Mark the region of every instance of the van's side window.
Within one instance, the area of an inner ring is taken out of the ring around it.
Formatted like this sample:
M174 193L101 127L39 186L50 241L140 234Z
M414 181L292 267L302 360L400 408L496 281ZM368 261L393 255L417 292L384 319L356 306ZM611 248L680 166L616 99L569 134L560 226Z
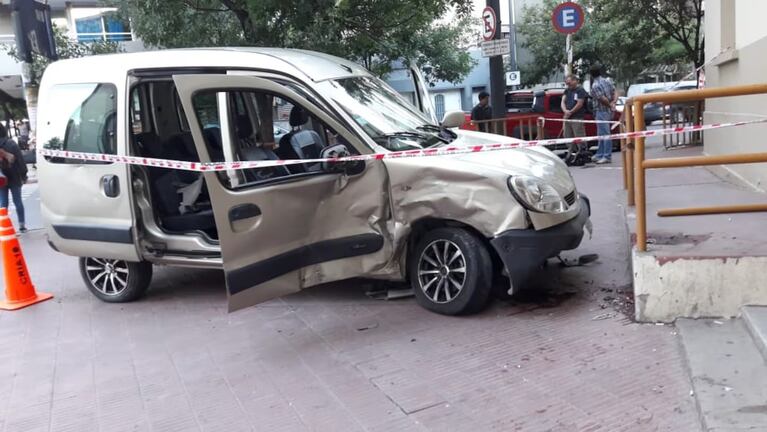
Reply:
M56 110L48 116L48 130L52 131L52 136L46 138L43 148L80 152L110 154L117 154L117 137L116 133L117 119L117 88L111 84L67 84L53 87L49 99L56 102Z
M231 161L247 161L301 159L318 159L325 148L336 143L346 143L307 110L291 101L276 95L263 92L243 91L216 92L211 91L195 93L192 100L195 113L202 129L209 155L214 162ZM226 186L234 189L266 183L290 176L322 174L321 163L301 163L280 166L240 170L221 173L219 177ZM354 150L347 144L349 150Z

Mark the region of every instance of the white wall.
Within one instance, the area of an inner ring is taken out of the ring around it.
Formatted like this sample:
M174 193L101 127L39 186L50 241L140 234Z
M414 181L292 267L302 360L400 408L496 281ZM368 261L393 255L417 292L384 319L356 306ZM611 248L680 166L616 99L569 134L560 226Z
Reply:
M760 0L738 0L733 2L735 6L735 45L737 50L728 57L721 57L705 68L706 87L721 87L760 83L766 82L765 73L767 69L767 28L762 22L762 15L767 12L767 2ZM760 124L710 131L704 134L704 152L712 155L763 152L765 147L764 138L767 134L767 125ZM767 95L746 96L711 99L706 102L705 123L727 122L745 120L753 120L755 115L767 116ZM706 60L709 61L720 53L721 17L722 0L706 0ZM767 190L767 164L749 164L747 165L728 165L724 167L751 186L760 190Z
M767 1L761 0L735 0L736 6L736 47L739 48L750 45L767 36L767 25L764 18L767 17ZM708 1L706 5L708 8Z

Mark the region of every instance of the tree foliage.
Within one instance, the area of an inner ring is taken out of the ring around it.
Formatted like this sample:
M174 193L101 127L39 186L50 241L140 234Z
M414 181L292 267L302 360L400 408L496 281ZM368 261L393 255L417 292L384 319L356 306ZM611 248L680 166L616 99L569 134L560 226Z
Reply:
M703 0L665 0L661 1L651 0L639 0L635 2L626 2L630 9L623 13L638 13L652 20L667 37L677 42L681 45L688 60L698 67L705 63L705 40L703 32L704 17Z
M269 46L315 50L347 58L358 62L378 75L384 75L390 71L392 60L413 59L426 68L430 79L442 79L455 82L460 80L473 66L471 58L465 49L470 26L465 25L474 4L471 0L422 0L417 3L404 0L124 0L113 2L123 16L131 18L134 32L150 46L171 48L201 46ZM452 11L456 18L453 22L438 23L437 20Z
M115 42L107 41L97 41L84 43L70 38L64 30L56 26L53 26L54 38L59 59L65 59L82 57L90 55L101 54L115 53L120 51L119 45ZM33 52L33 61L30 66L30 71L29 82L25 84L30 87L38 87L43 74L45 70L50 63L49 59ZM22 58L16 48L16 45L5 45L3 49L7 51L9 55L16 59L17 61L22 62Z
M635 79L641 71L649 66L687 61L698 65L703 56L703 41L697 16L694 7L686 11L670 6L679 3L694 3L702 0L673 0L669 1L641 0L628 2L621 0L582 0L581 4L586 14L586 21L583 27L573 35L573 59L575 72L583 76L591 65L597 63L604 65L619 82L628 83ZM527 85L538 83L560 70L566 61L565 36L554 31L551 24L551 11L559 2L555 0L545 0L541 5L525 8L524 19L519 28L519 32L524 38L523 46L529 50L536 60L532 64L522 65L522 75ZM675 35L688 40L684 45Z

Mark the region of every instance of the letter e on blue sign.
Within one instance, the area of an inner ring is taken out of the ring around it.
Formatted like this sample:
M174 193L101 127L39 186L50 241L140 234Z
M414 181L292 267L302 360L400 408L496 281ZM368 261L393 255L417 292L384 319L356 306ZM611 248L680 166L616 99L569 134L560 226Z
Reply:
M571 2L565 2L558 5L554 10L552 14L552 21L555 31L566 34L576 33L582 26L584 24L585 16L583 9L577 3Z

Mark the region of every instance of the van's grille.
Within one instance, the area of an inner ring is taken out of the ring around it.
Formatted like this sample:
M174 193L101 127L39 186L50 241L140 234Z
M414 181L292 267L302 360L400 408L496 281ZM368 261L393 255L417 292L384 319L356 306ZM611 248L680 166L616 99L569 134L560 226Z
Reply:
M572 206L575 202L576 198L576 192L575 190L569 194L565 196L565 200L568 205L568 206Z

